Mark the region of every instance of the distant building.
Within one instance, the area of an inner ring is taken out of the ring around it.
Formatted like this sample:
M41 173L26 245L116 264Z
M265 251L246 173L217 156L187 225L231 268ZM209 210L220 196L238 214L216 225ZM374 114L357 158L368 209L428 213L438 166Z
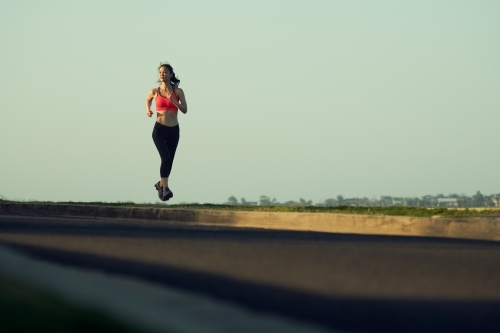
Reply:
M493 195L491 196L491 200L493 203L495 207L499 207L500 205L500 194L496 194L498 195Z
M382 207L383 206L392 206L392 198L388 196L382 196L380 202Z
M348 198L350 199L345 199L342 201L342 205L347 206L357 206L358 204L358 199L356 198Z
M493 194L495 195L485 196L485 198L486 206L495 207L499 207L500 205L500 194Z
M458 207L458 199L456 198L437 198L437 206L442 207Z
M405 199L403 198L391 198L392 204L392 206L407 206L407 203Z
M241 199L242 205L247 206L254 206L258 205L258 202L248 201L247 201L243 198Z
M288 201L283 204L285 206L304 206L304 204L300 202L292 201Z

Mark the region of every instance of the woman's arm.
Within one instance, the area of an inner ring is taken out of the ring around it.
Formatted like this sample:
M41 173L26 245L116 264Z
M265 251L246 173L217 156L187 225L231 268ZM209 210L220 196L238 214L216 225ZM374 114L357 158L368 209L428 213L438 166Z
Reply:
M171 94L170 99L179 109L179 110L185 114L186 114L188 110L185 95L182 89L181 88L177 88L175 92L179 98L180 102L176 101Z
M146 101L146 114L149 118L150 117L153 115L153 111L151 109L152 101L154 98L156 94L156 89L152 89L147 96Z

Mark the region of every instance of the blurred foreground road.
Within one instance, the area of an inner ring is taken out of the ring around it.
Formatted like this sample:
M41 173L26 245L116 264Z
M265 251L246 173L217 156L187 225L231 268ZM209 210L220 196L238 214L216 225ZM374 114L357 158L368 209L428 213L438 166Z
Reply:
M206 295L241 305L259 312L275 313L329 328L357 332L500 332L500 243L492 242L449 239L351 235L242 229L195 227L148 222L112 221L0 215L0 243L37 258L66 265L128 276Z

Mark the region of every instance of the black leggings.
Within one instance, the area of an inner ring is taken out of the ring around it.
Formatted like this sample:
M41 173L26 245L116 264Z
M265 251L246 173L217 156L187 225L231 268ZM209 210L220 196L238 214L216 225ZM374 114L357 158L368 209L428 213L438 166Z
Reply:
M152 137L161 158L161 163L160 172L161 178L165 178L169 177L171 171L174 158L180 135L179 125L172 127L165 126L157 122L156 122L152 133Z

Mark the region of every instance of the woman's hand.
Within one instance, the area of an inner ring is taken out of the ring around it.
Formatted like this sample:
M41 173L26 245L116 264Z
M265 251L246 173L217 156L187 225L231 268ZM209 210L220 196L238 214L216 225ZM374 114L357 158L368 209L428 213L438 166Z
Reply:
M149 117L151 117L153 115L153 111L151 111L150 109L146 111L146 115Z
M173 93L168 93L167 96L171 102L177 102L177 100L173 97Z

